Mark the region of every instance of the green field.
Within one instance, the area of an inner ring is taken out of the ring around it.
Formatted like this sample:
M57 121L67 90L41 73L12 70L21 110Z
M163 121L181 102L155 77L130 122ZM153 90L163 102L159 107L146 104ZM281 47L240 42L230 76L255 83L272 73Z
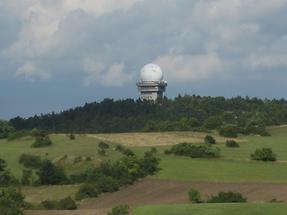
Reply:
M161 171L153 177L157 179L161 179L179 181L228 182L237 183L247 182L262 183L287 183L287 127L279 127L270 129L271 137L249 136L242 136L238 138L240 144L240 148L226 148L222 139L216 146L221 149L222 155L221 159L194 159L187 157L173 156L164 154L164 150L169 147L164 144L165 140L171 138L168 145L176 143L184 138L189 138L192 140L199 140L204 138L204 134L200 133L191 133L183 132L180 139L181 132L171 133L161 133L150 135L149 133L135 134L130 134L134 139L134 144L132 144L132 137L128 139L130 147L140 156L154 144L158 149L161 160ZM85 135L77 135L76 140L70 140L66 135L59 134L55 135L50 135L54 144L50 147L40 148L30 148L34 138L26 138L9 142L5 140L0 140L0 158L7 160L8 167L14 175L20 178L24 167L18 163L19 156L24 153L38 155L40 155L42 159L47 158L63 166L68 174L77 173L82 171L90 165L96 164L108 159L115 160L122 156L119 152L115 152L113 142L106 157L98 155L98 144L100 140L97 137ZM287 205L283 204L270 204L258 205L254 204L234 205L219 205L215 204L211 205L182 205L160 206L149 206L136 209L135 215L146 214L144 215L154 214L163 215L174 214L189 214L192 210L196 214L221 214L228 213L238 206L242 210L242 214L249 214L244 211L255 211L251 214L260 214L259 207L263 207L264 211L273 210L279 212L274 214L280 214L282 208L287 209ZM77 186L44 186L40 187L24 187L23 190L29 202L37 203L46 199L58 199L74 195L78 188ZM250 155L256 148L271 147L278 156L278 162L259 162L250 160ZM108 134L112 137L108 140L120 139L114 143L119 142L123 143L128 134ZM84 158L82 162L74 163L75 158L80 156ZM91 157L91 161L85 161L85 157ZM66 155L68 156L65 160L59 161ZM139 139L140 143L136 144ZM166 209L169 213L165 212Z
M222 142L216 145L222 150L222 157L219 159L193 159L188 157L184 157L168 155L164 155L163 150L161 150L161 171L154 177L161 179L181 180L188 181L228 182L262 182L283 183L287 183L287 162L285 162L287 159L287 127L282 127L278 128L270 129L271 137L249 136L240 137L249 141L245 142L241 142L239 148L227 148ZM250 161L250 154L258 148L262 148L263 147L270 147L277 154L279 162L268 162Z
M108 151L108 156L104 157L98 155L98 144L99 140L83 135L78 135L75 140L70 140L67 136L63 135L50 135L53 142L53 144L51 147L37 148L31 148L31 145L35 139L31 138L26 138L18 140L12 141L0 140L0 158L4 159L7 163L8 167L15 176L20 177L22 173L23 166L18 163L20 155L24 153L28 154L39 155L42 159L47 158L56 162L58 161L66 155L69 157L62 163L67 173L75 173L82 170L89 165L94 163L98 163L103 160L111 159L115 159L121 156L121 154L112 149ZM80 162L76 164L74 163L74 159L79 156L86 157L90 157L93 159L88 162Z
M192 214L201 215L231 215L229 214L236 215L286 215L287 208L287 204L283 203L266 203L256 204L242 203L240 204L196 204L174 205L148 206L137 208L134 211L133 215L194 215Z
M283 163L267 163L252 161L249 162L245 161L239 161L215 160L193 159L184 157L166 156L162 156L161 163L161 170L155 177L159 179L179 180L184 181L196 181L219 182L264 182L283 183L287 183L287 164Z

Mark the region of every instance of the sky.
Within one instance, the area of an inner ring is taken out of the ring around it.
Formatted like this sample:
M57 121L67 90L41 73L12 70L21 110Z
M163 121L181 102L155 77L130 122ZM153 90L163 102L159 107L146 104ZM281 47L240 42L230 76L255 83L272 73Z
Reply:
M87 102L100 101L107 97L116 99L137 98L138 94L135 83L138 79L141 68L148 63L156 63L161 67L168 84L166 95L171 98L181 94L193 94L213 96L245 96L267 98L286 98L287 86L287 0L116 0L0 0L0 119L8 119L18 116L26 117L41 113L56 112L81 105Z

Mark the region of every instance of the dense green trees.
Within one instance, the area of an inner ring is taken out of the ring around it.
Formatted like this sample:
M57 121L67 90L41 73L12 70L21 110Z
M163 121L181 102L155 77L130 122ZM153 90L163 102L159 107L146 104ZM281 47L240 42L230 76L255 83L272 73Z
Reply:
M215 129L221 131L221 134L227 136L236 136L240 133L247 134L256 134L267 135L265 127L271 125L277 125L287 123L287 100L271 100L245 97L247 98L237 97L227 99L223 97L213 97L187 96L179 96L174 99L170 99L164 98L156 103L129 99L115 101L111 99L106 99L99 103L97 102L86 104L82 107L67 110L57 114L53 113L49 114L36 116L26 119L19 117L10 120L10 123L18 130L37 128L55 132L70 133L99 132L104 133L110 132L151 131L198 130Z
M37 173L39 177L39 184L44 185L52 185L63 184L67 183L67 177L63 169L59 167L54 165L51 161L47 160L44 160L41 164L41 165Z
M134 155L125 156L118 160L114 162L109 161L102 163L97 167L90 168L80 175L71 177L71 181L77 183L83 183L76 195L76 199L79 199L91 197L97 197L100 193L107 192L113 192L117 190L122 186L126 185L131 184L135 181L146 176L155 174L159 169L159 159L156 157L154 149L146 152L143 157L138 157Z

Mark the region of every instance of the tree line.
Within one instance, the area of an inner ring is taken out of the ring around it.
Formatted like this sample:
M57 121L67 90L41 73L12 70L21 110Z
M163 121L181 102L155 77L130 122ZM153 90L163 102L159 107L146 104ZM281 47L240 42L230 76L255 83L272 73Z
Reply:
M17 130L24 130L36 128L57 133L109 133L113 132L154 131L201 131L217 129L222 136L235 136L240 133L245 134L255 134L268 135L265 129L265 126L278 125L287 123L287 100L283 99L279 100L275 99L264 99L244 97L237 97L231 98L188 95L182 96L180 95L173 99L164 98L154 102L129 99L121 100L105 99L100 102L87 103L83 106L74 108L57 113L42 114L27 118L17 117L10 120L9 124ZM6 125L3 131L5 136L7 132L11 128Z

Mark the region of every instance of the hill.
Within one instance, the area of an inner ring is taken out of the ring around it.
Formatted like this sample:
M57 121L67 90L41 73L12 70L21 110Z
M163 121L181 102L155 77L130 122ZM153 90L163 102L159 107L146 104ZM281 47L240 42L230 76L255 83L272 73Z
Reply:
M273 100L244 97L227 98L221 97L182 96L179 96L174 99L165 98L154 103L152 102L128 99L115 101L112 99L106 99L101 102L88 103L81 107L78 107L57 113L52 113L26 118L17 117L9 121L17 130L25 130L35 128L43 129L56 133L65 133L69 132L82 133L101 133L124 132L147 131L204 131L216 129L220 131L222 135L229 136L235 136L240 133L245 134L256 134L267 135L264 128L267 126L284 124L287 123L287 101L283 99L279 100Z

